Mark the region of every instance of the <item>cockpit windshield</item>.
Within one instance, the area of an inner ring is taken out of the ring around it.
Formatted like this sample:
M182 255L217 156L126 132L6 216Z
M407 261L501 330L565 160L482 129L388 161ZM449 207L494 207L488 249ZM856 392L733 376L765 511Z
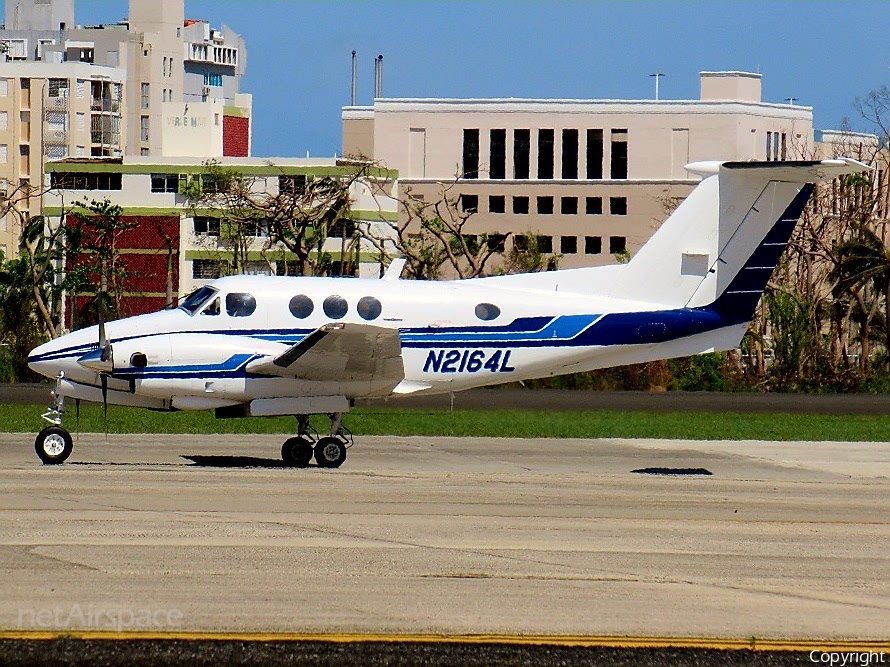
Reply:
M206 285L193 292L184 299L180 305L179 308L193 315L201 309L209 300L215 296L218 290Z

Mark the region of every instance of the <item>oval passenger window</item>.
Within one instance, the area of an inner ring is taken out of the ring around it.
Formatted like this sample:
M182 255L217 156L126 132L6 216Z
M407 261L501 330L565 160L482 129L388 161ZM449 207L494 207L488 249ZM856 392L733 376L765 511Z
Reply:
M308 296L300 294L293 297L292 298L289 303L289 309L291 313L295 318L304 319L310 316L314 309L313 301Z
M496 319L500 314L500 309L495 305L488 303L479 303L475 309L475 313L478 318L484 321L488 321Z
M373 320L380 316L383 307L377 298L371 296L367 296L360 299L357 305L357 311L362 318L366 320Z
M234 317L247 317L253 314L256 308L256 300L252 295L245 293L231 293L226 296L226 311L229 316Z
M336 295L328 296L323 303L323 310L328 317L332 319L340 319L344 317L348 310L348 305L346 301L342 296Z

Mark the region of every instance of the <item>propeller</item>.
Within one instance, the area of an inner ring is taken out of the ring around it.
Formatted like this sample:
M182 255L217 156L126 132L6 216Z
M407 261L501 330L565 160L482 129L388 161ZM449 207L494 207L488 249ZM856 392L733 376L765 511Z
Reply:
M114 361L113 346L106 333L105 319L104 315L105 311L103 298L104 294L100 293L98 306L99 320L98 327L99 347L81 356L77 361L80 365L98 373L100 382L104 411L107 422L107 410L108 376L114 371Z
M104 300L100 296L99 303L99 339L100 361L102 364L108 367L108 372L100 372L100 380L102 395L104 415L107 429L107 409L108 373L113 372L114 364L112 343L108 340L106 333L104 317Z

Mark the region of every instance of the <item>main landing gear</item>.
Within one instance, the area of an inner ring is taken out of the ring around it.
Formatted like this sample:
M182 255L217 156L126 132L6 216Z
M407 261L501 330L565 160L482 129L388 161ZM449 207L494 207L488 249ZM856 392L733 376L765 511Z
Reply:
M342 413L330 414L331 422L330 435L321 437L310 427L308 415L301 415L297 416L299 426L297 436L287 439L282 446L282 458L286 464L296 467L307 467L314 455L318 467L325 468L339 468L346 459L346 451L353 443L351 434L342 424Z
M64 375L60 373L57 379L56 390L52 392L53 402L42 416L51 425L40 431L35 442L35 449L38 456L45 465L62 464L70 455L73 449L73 442L70 433L61 425L64 411L64 396L60 395L59 388Z

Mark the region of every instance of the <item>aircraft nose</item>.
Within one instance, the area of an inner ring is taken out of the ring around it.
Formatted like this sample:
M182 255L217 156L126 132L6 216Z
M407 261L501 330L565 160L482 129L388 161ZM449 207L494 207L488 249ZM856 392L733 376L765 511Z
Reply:
M31 350L28 357L28 367L33 371L44 376L52 378L56 377L60 368L60 361L54 358L53 354L58 348L56 341L50 341Z

